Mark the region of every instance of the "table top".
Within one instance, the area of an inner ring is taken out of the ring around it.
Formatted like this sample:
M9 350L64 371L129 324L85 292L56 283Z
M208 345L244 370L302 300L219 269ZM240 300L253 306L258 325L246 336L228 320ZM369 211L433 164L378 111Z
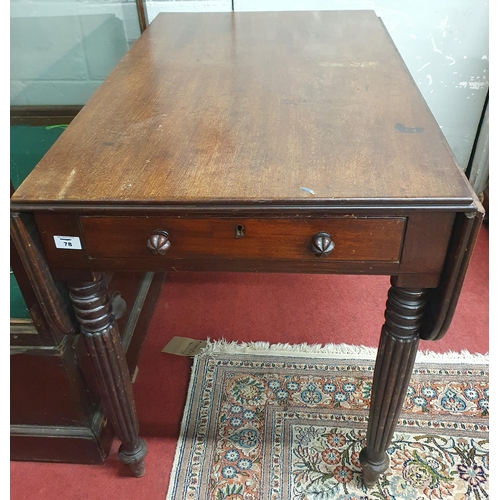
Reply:
M216 13L160 14L136 42L13 196L12 203L60 207L82 204L123 206L138 205L189 205L290 204L336 206L391 204L410 205L472 205L474 196L443 135L379 18L371 11L326 11L316 12Z

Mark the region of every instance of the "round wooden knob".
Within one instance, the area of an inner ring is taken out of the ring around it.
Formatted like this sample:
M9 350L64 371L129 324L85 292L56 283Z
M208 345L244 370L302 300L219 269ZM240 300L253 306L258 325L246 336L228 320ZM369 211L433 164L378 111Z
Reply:
M155 230L148 240L147 243L147 247L151 250L153 254L158 254L163 255L167 252L171 245L168 232L163 230Z
M319 257L323 256L327 256L331 254L335 246L330 234L324 232L320 232L313 236L312 241L312 246L311 248L315 255Z

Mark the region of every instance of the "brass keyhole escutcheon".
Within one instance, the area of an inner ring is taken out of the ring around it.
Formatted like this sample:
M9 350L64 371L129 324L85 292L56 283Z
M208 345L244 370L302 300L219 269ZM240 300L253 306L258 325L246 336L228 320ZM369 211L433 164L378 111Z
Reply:
M244 225L240 224L236 224L238 225L235 225L235 238L238 239L244 237L245 232L245 228Z

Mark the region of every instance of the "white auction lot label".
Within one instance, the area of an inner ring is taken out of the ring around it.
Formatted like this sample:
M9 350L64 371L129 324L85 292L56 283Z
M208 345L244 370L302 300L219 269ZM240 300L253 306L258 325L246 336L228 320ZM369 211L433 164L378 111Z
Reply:
M54 239L56 248L65 249L71 249L78 250L82 249L81 242L79 237L66 236L62 236L54 235Z

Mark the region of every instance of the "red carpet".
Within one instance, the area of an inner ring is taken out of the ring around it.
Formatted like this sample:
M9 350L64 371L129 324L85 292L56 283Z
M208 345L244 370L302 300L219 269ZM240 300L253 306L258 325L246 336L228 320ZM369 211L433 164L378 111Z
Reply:
M43 463L11 462L11 500L38 500L69 499L74 500L115 499L164 500L179 429L190 372L191 359L160 353L172 336L249 341L263 340L273 343L345 343L377 347L389 281L388 277L305 275L272 275L216 273L185 273L168 276L145 342L139 364L139 374L134 385L141 435L147 439L149 450L146 460L146 475L140 479L131 478L117 459L117 441L105 465L98 466ZM482 228L453 322L445 338L437 342L422 342L419 347L439 352L467 350L482 353L488 353L488 229Z

